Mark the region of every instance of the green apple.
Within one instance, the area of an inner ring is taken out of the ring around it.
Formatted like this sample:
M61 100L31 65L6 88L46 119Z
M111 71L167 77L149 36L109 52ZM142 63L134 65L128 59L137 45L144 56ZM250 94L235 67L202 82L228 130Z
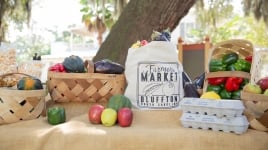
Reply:
M268 89L266 89L263 94L267 96L268 96Z
M250 83L249 83L245 85L243 89L243 91L250 93L259 94L263 93L262 92L262 90L259 85L254 84Z
M112 126L116 123L117 119L117 113L114 109L110 108L106 108L102 111L101 116L101 121L103 125L108 127Z

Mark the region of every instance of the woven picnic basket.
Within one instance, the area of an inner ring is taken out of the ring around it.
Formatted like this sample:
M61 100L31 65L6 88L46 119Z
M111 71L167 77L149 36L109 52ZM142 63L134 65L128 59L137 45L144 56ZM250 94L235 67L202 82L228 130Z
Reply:
M262 94L257 94L249 93L242 91L241 95L241 99L243 100L246 107L246 109L245 113L250 123L250 126L254 129L262 131L268 131L268 96L266 96ZM257 83L260 79L264 77L268 77L268 49L254 49L253 60L251 68L251 77L250 82L253 84Z
M109 98L116 94L123 94L125 90L126 84L125 74L113 74L91 73L61 73L49 71L48 76L47 84L48 90L53 101L58 102L69 102L73 101L78 102L94 102L92 103L101 102L108 102Z
M12 123L20 121L25 120L35 119L40 117L42 113L45 108L45 99L46 93L45 89L39 90L17 90L16 88L12 87L0 87L0 124L5 124ZM28 76L30 75L19 73L8 73L0 76L1 79L7 77L5 76L17 75L21 77L24 76Z
M211 59L221 59L224 55L228 53L233 52L237 53L239 57L243 59L248 56L253 55L253 45L250 41L242 39L230 39L232 40L227 40L216 44L210 49L208 59L208 64L206 64L205 76L203 89L203 93L206 92L208 84L208 78L219 77L240 77L248 79L250 79L251 74L246 72L240 71L223 71L213 72L209 72L209 63Z

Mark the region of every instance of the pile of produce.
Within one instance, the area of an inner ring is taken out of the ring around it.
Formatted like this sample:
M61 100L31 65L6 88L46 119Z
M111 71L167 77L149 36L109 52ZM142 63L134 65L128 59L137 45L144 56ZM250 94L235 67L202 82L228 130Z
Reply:
M243 58L239 58L239 56L238 54L234 52L231 52L226 54L220 59L211 59L209 65L209 70L210 72L225 71L242 71L247 72L249 73L251 68L252 56L247 56L244 60Z
M170 41L171 39L171 33L169 28L166 29L160 32L156 31L153 31L153 32L151 36L151 40L154 41ZM138 48L147 44L148 44L148 41L146 40L143 40L139 41L135 42L137 43L132 44L131 48Z
M121 65L108 59L101 60L96 62L94 62L90 60L82 61L84 60L80 57L75 55L71 55L71 56L65 58L63 62L62 63L58 63L54 65L49 67L49 71L67 73L95 73L114 74L121 74L125 71L124 66Z
M106 108L102 105L100 104L96 104L92 105L89 109L88 115L89 121L93 124L102 124L105 126L110 127L114 125L118 122L119 126L123 127L127 127L131 126L133 118L133 113L131 109L132 107L131 101L126 96L119 94L117 95L115 95L110 98Z
M246 92L256 94L262 94L268 96L268 77L264 77L257 81L257 83L249 83L244 86L243 91Z
M245 85L249 83L249 79L240 77L215 77L213 78L208 78L208 82L207 91L213 91L218 94L221 98L222 99L240 99L240 95L241 91ZM238 53L233 52L225 54L221 59L211 59L209 65L209 71L211 72L226 71L241 71L249 73L251 68L252 56L249 56L244 59L239 57Z

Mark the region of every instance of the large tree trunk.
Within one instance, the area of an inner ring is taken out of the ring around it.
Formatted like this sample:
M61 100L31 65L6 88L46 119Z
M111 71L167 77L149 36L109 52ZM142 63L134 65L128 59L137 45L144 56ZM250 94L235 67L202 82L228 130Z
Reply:
M94 56L93 61L97 61L106 58L124 65L125 63L128 50L129 47L138 40L142 40L145 39L149 41L153 30L160 31L164 29L169 28L172 30L176 27L181 19L187 14L189 10L194 4L197 0L130 0L117 21L112 28L108 36L101 46L95 57Z

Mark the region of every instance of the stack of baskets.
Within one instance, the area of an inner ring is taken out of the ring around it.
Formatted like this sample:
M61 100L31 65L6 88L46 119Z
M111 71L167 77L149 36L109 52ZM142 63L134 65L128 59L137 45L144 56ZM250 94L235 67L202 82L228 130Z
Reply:
M125 74L113 74L91 73L61 73L49 71L48 76L47 84L48 90L53 101L58 102L72 102L70 101L79 102L90 102L95 103L108 102L109 98L116 94L123 94L125 89L126 83Z
M242 91L241 95L241 99L243 100L246 107L246 111L245 112L248 118L251 127L257 130L264 131L268 131L268 96L266 96L262 94L255 94L249 93ZM268 68L268 49L254 49L253 62L252 61L251 72L251 78L250 82L255 85L260 79L264 77L268 77L268 71L267 66Z
M17 90L16 88L8 87L0 87L0 124L5 124L12 123L24 120L36 119L40 116L45 108L45 100L46 92L44 89L40 90ZM9 74L4 74L0 76L0 80L5 80L3 79L9 76L19 75L18 78L24 76L29 76L29 75L18 73L7 73Z

